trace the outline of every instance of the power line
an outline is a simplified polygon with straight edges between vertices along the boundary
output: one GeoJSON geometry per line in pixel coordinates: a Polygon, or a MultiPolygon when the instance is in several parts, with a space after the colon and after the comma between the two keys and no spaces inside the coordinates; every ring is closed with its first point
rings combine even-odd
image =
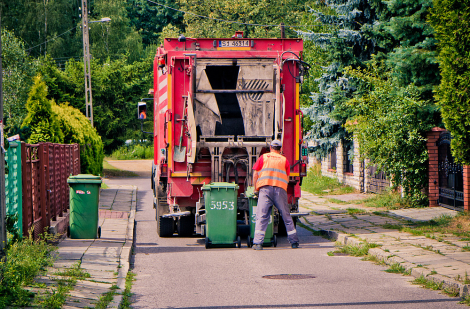
{"type": "MultiPolygon", "coordinates": [[[[149,0],[146,0],[149,2],[160,6],[163,7],[186,14],[189,14],[198,17],[217,21],[231,23],[250,26],[274,27],[279,27],[279,25],[270,25],[246,23],[242,22],[226,20],[218,18],[214,18],[206,16],[200,15],[194,13],[181,10],[177,9],[164,5],[160,3],[149,0]]],[[[286,25],[283,27],[289,27],[293,28],[302,27],[313,27],[309,25],[286,25]]]]}
{"type": "Polygon", "coordinates": [[[57,36],[42,43],[28,49],[25,51],[29,51],[31,50],[42,45],[54,40],[63,35],[75,29],[80,26],[75,26],[77,27],[72,28],[61,34],[57,36]]]}

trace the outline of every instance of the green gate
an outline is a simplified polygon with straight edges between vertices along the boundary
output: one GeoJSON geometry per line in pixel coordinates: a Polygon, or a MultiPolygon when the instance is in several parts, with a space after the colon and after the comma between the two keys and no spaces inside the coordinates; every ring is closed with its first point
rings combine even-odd
{"type": "Polygon", "coordinates": [[[23,234],[23,222],[22,199],[22,190],[21,155],[21,142],[17,141],[14,141],[9,143],[9,147],[6,153],[5,159],[8,167],[8,173],[5,177],[6,211],[7,216],[12,216],[17,215],[17,219],[15,226],[21,238],[23,234]]]}

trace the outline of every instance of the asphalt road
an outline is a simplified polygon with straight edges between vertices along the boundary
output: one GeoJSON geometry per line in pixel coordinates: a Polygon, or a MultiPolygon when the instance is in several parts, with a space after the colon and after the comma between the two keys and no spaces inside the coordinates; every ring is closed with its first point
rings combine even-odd
{"type": "Polygon", "coordinates": [[[152,196],[149,178],[110,179],[106,183],[119,184],[132,184],[138,186],[134,257],[132,270],[137,276],[132,288],[132,308],[427,308],[467,308],[457,302],[461,299],[449,297],[436,291],[424,289],[410,283],[411,277],[385,272],[386,267],[363,261],[356,257],[342,256],[329,257],[326,252],[334,250],[334,243],[313,235],[305,229],[298,228],[301,245],[300,249],[291,249],[285,237],[281,237],[277,248],[266,248],[262,251],[255,251],[246,247],[246,243],[242,242],[242,248],[231,248],[205,249],[203,239],[195,237],[189,238],[159,238],[156,233],[155,211],[152,206],[152,196]],[[288,280],[263,278],[267,275],[309,275],[315,278],[288,280]]]}

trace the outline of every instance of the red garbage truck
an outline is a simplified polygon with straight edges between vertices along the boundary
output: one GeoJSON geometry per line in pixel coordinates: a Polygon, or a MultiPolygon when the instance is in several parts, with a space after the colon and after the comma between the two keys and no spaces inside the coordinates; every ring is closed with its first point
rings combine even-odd
{"type": "MultiPolygon", "coordinates": [[[[303,40],[297,39],[243,38],[243,32],[236,32],[232,38],[166,38],[157,51],[154,63],[153,107],[154,111],[154,159],[152,171],[152,181],[158,233],[161,237],[170,236],[176,232],[181,236],[204,233],[203,195],[202,186],[209,183],[222,182],[236,183],[239,187],[237,221],[248,223],[248,203],[244,195],[245,189],[252,185],[252,168],[259,156],[268,151],[270,142],[275,138],[283,142],[283,153],[291,164],[288,192],[288,203],[294,218],[298,212],[298,201],[301,195],[300,183],[306,172],[307,164],[306,145],[303,140],[302,115],[299,104],[299,91],[309,66],[302,60],[303,40]]],[[[275,230],[283,228],[276,213],[275,230]]]]}

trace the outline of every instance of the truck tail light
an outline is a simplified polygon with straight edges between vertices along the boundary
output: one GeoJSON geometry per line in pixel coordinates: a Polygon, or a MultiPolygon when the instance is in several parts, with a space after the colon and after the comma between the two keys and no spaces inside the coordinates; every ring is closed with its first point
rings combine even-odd
{"type": "Polygon", "coordinates": [[[302,177],[306,177],[307,175],[307,164],[305,163],[301,163],[300,168],[300,176],[302,177]]]}
{"type": "Polygon", "coordinates": [[[162,165],[161,171],[162,175],[166,175],[167,173],[167,165],[162,165]]]}
{"type": "Polygon", "coordinates": [[[165,65],[166,64],[165,59],[164,57],[160,57],[158,60],[158,64],[159,68],[163,68],[165,65]]]}

